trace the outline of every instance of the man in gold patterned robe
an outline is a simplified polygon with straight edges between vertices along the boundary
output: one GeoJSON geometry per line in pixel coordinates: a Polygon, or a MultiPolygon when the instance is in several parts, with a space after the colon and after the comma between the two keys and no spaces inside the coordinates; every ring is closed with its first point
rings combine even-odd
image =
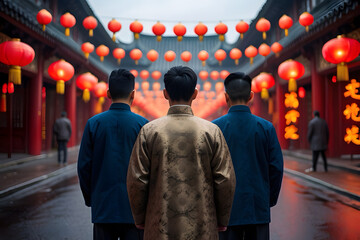
{"type": "Polygon", "coordinates": [[[193,70],[187,67],[173,67],[165,74],[164,79],[165,86],[164,95],[170,104],[167,116],[155,120],[145,125],[141,130],[135,143],[130,160],[127,178],[127,185],[130,203],[136,226],[145,229],[144,240],[202,240],[218,240],[218,231],[225,231],[229,220],[235,186],[235,175],[229,151],[223,135],[217,126],[205,120],[194,116],[190,106],[198,92],[196,88],[197,77],[193,70]]]}

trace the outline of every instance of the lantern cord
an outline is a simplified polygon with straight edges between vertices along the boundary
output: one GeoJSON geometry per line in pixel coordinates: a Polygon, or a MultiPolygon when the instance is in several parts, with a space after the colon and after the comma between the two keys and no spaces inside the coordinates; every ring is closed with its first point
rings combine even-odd
{"type": "Polygon", "coordinates": [[[340,81],[349,81],[349,74],[347,65],[343,62],[339,63],[341,64],[337,64],[337,80],[340,81]]]}
{"type": "Polygon", "coordinates": [[[65,90],[65,84],[63,80],[58,80],[56,86],[56,92],[59,94],[64,94],[65,90]]]}
{"type": "Polygon", "coordinates": [[[21,70],[20,66],[11,65],[9,71],[9,78],[8,80],[16,85],[21,85],[21,70]]]}
{"type": "Polygon", "coordinates": [[[269,93],[267,89],[266,88],[262,88],[261,93],[261,98],[265,100],[268,100],[269,98],[269,93]]]}
{"type": "Polygon", "coordinates": [[[288,88],[289,92],[295,92],[297,91],[297,87],[296,80],[292,78],[289,80],[288,88]]]}

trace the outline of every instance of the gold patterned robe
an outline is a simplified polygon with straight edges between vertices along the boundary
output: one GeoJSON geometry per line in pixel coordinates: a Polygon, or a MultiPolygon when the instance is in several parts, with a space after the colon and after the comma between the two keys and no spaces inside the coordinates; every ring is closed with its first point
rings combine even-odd
{"type": "Polygon", "coordinates": [[[190,106],[180,105],[170,107],[167,116],[155,120],[145,125],[141,130],[135,143],[130,160],[127,178],[127,185],[130,203],[134,219],[136,224],[145,224],[144,240],[160,240],[164,239],[175,240],[218,240],[217,226],[227,226],[230,215],[236,181],[230,154],[225,140],[220,129],[215,125],[205,120],[194,116],[190,106]]]}

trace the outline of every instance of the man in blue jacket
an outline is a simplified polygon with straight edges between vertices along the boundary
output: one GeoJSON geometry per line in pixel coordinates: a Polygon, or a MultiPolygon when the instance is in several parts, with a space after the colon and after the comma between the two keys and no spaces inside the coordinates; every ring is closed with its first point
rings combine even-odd
{"type": "Polygon", "coordinates": [[[249,239],[253,240],[262,239],[269,239],[270,207],[276,205],[281,186],[283,171],[283,157],[274,127],[271,123],[261,118],[251,114],[249,107],[247,105],[254,95],[251,89],[251,78],[243,73],[231,73],[225,80],[225,95],[227,103],[230,108],[227,115],[221,117],[213,121],[222,131],[228,145],[231,154],[236,176],[236,186],[235,195],[228,230],[225,232],[220,233],[220,240],[241,239],[249,239]]]}
{"type": "Polygon", "coordinates": [[[109,78],[109,84],[108,97],[112,100],[112,104],[109,110],[99,114],[89,119],[87,123],[84,131],[79,153],[78,162],[78,173],[80,185],[85,201],[86,206],[91,207],[92,221],[94,223],[93,234],[95,240],[102,239],[119,239],[124,240],[140,239],[143,233],[136,229],[132,215],[128,198],[126,183],[128,165],[132,149],[140,129],[148,122],[145,118],[131,112],[130,106],[134,98],[134,87],[135,83],[134,76],[128,71],[124,69],[113,70],[109,78]]]}

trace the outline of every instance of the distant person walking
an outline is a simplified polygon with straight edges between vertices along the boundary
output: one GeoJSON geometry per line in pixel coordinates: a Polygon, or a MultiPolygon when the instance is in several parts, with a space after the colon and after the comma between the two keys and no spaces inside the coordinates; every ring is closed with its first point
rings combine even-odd
{"type": "Polygon", "coordinates": [[[56,138],[58,147],[58,164],[62,164],[66,165],[67,163],[67,144],[71,136],[72,130],[71,123],[69,119],[67,118],[67,114],[65,111],[61,113],[61,117],[56,120],[53,127],[53,132],[56,138]]]}
{"type": "Polygon", "coordinates": [[[320,115],[319,111],[315,110],[313,113],[314,117],[309,123],[308,127],[308,131],[307,138],[310,144],[310,147],[313,153],[312,156],[312,160],[313,164],[312,168],[307,169],[304,171],[309,172],[318,170],[317,169],[317,163],[319,155],[320,153],[322,157],[324,162],[324,169],[326,173],[328,170],[327,165],[327,161],[326,157],[325,152],[327,149],[328,142],[329,138],[329,132],[327,124],[325,120],[321,118],[320,119],[320,115]]]}

